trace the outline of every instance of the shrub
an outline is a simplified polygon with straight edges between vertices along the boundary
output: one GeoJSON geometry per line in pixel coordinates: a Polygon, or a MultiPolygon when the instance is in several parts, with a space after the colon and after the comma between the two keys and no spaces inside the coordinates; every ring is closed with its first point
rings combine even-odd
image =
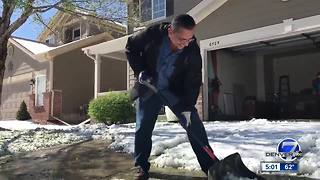
{"type": "Polygon", "coordinates": [[[19,120],[27,120],[31,119],[31,117],[28,111],[27,112],[27,107],[25,102],[23,101],[20,106],[20,108],[17,113],[16,115],[16,119],[19,120]]]}
{"type": "Polygon", "coordinates": [[[124,92],[109,92],[107,95],[103,96],[97,98],[92,100],[89,104],[89,115],[91,118],[96,120],[96,121],[108,124],[114,123],[116,124],[133,122],[135,113],[134,112],[134,107],[132,106],[132,102],[130,101],[128,93],[124,92]]]}

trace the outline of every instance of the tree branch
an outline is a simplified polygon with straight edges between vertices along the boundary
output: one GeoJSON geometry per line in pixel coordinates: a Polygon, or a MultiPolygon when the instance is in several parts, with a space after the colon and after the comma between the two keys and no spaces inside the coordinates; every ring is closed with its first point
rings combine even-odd
{"type": "MultiPolygon", "coordinates": [[[[19,28],[22,24],[26,22],[26,21],[33,12],[32,6],[29,6],[36,0],[28,0],[27,4],[29,4],[30,5],[26,5],[22,14],[16,21],[9,25],[5,32],[2,34],[1,38],[9,37],[13,32],[19,28]]],[[[14,9],[13,7],[12,12],[14,9]]],[[[15,1],[10,1],[13,2],[15,1]]],[[[10,24],[10,21],[9,22],[10,24]]]]}
{"type": "Polygon", "coordinates": [[[62,1],[58,1],[57,3],[50,5],[43,6],[33,7],[34,12],[37,13],[42,13],[50,10],[54,8],[55,8],[61,4],[65,2],[65,0],[60,0],[62,1]]]}
{"type": "Polygon", "coordinates": [[[37,13],[35,13],[36,16],[40,23],[42,24],[54,34],[56,35],[56,32],[53,31],[52,28],[49,27],[43,20],[41,16],[37,13]]]}
{"type": "MultiPolygon", "coordinates": [[[[41,21],[41,19],[38,13],[43,13],[52,9],[56,9],[69,14],[79,16],[85,16],[95,18],[101,20],[106,20],[112,22],[120,21],[127,17],[126,15],[114,17],[99,16],[98,14],[93,14],[98,9],[92,8],[93,9],[87,8],[84,4],[84,7],[77,3],[84,3],[89,5],[94,2],[86,0],[75,0],[71,1],[73,4],[74,10],[72,9],[63,7],[63,4],[69,2],[66,0],[60,0],[53,4],[49,5],[38,6],[38,7],[33,6],[36,0],[27,0],[27,1],[24,7],[22,15],[14,22],[10,24],[10,18],[14,10],[16,6],[16,1],[11,0],[7,1],[2,0],[3,2],[3,9],[2,16],[0,19],[2,21],[4,21],[0,24],[0,32],[2,28],[3,32],[0,33],[2,38],[10,35],[16,30],[33,14],[34,14],[39,18],[40,22],[48,28],[48,26],[45,22],[41,21]],[[85,11],[84,12],[76,11],[80,9],[85,11]],[[5,25],[3,28],[1,26],[5,25]],[[85,13],[88,12],[90,13],[85,13]]],[[[113,0],[104,7],[109,7],[117,1],[113,0]]],[[[103,10],[101,6],[97,6],[99,10],[103,10]]],[[[52,32],[54,31],[49,28],[52,32]]]]}
{"type": "Polygon", "coordinates": [[[10,20],[13,13],[15,7],[15,3],[9,1],[8,3],[8,1],[4,1],[3,4],[3,9],[2,13],[3,21],[4,25],[8,25],[10,24],[10,20]]]}
{"type": "Polygon", "coordinates": [[[118,21],[116,20],[121,20],[126,17],[118,18],[107,18],[96,15],[88,14],[80,12],[72,11],[73,10],[68,10],[64,8],[60,7],[56,7],[56,9],[66,13],[78,16],[85,16],[94,18],[102,20],[107,20],[113,22],[118,21]]]}

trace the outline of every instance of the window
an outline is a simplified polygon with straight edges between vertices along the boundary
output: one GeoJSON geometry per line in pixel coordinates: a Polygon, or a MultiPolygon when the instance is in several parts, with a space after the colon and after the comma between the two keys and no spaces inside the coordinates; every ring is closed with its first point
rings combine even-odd
{"type": "Polygon", "coordinates": [[[80,27],[73,29],[73,40],[76,40],[80,39],[81,31],[80,32],[80,27]]]}
{"type": "Polygon", "coordinates": [[[166,15],[166,0],[152,0],[152,19],[155,19],[159,18],[167,16],[166,15]]]}
{"type": "Polygon", "coordinates": [[[65,43],[67,43],[77,40],[79,40],[81,36],[81,29],[79,25],[77,26],[68,28],[64,31],[64,35],[65,43]]]}
{"type": "Polygon", "coordinates": [[[45,43],[48,44],[52,45],[55,44],[55,40],[53,36],[50,36],[46,39],[45,43]]]}
{"type": "Polygon", "coordinates": [[[168,12],[167,10],[173,10],[173,8],[173,4],[174,6],[173,0],[140,0],[140,14],[142,22],[147,22],[156,21],[166,17],[173,14],[173,11],[172,12],[170,11],[168,12]]]}
{"type": "Polygon", "coordinates": [[[44,75],[40,75],[35,78],[36,79],[35,90],[35,102],[36,100],[35,105],[38,106],[43,106],[44,104],[44,102],[43,93],[46,92],[46,76],[44,75]]]}
{"type": "Polygon", "coordinates": [[[65,31],[64,40],[65,38],[65,43],[68,43],[72,41],[72,33],[73,33],[72,29],[66,29],[65,31]]]}

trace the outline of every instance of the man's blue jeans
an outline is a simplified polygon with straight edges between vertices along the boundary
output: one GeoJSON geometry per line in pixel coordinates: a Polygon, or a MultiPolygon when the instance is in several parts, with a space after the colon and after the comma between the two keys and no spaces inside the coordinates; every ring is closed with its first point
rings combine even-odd
{"type": "MultiPolygon", "coordinates": [[[[157,95],[153,94],[153,95],[147,98],[138,98],[136,104],[137,111],[136,116],[136,124],[135,141],[134,154],[135,162],[135,166],[139,166],[146,172],[148,172],[150,168],[150,164],[148,161],[151,152],[152,144],[152,134],[159,111],[163,103],[157,95]]],[[[195,106],[191,112],[191,124],[188,128],[195,136],[211,149],[209,145],[207,135],[204,127],[202,122],[199,117],[198,113],[195,106]]],[[[189,140],[194,151],[196,155],[202,170],[207,174],[209,167],[216,163],[210,157],[193,138],[188,135],[189,140]]],[[[173,111],[177,114],[181,114],[180,110],[178,110],[182,107],[175,107],[173,111]]]]}

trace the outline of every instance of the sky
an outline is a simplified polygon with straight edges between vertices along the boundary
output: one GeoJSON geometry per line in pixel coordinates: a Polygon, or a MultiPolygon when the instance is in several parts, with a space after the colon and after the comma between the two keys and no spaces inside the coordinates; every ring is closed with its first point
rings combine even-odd
{"type": "MultiPolygon", "coordinates": [[[[26,22],[18,29],[13,33],[13,36],[20,37],[33,40],[36,40],[38,36],[42,31],[44,28],[44,26],[34,21],[32,16],[30,16],[26,22]]],[[[52,10],[42,14],[43,19],[48,23],[53,16],[54,16],[57,11],[56,9],[52,9],[52,10]]],[[[116,14],[119,13],[125,13],[126,15],[126,9],[124,9],[116,3],[111,7],[108,8],[115,10],[113,11],[112,11],[110,12],[116,14]],[[118,11],[118,10],[121,12],[114,12],[114,11],[118,11]],[[124,10],[122,11],[121,11],[119,10],[124,10]]],[[[18,17],[20,17],[21,12],[15,10],[11,20],[11,23],[15,21],[18,17]]],[[[0,1],[0,13],[2,13],[2,1],[0,1]]],[[[112,16],[105,12],[106,14],[103,15],[107,15],[112,16]]]]}
{"type": "MultiPolygon", "coordinates": [[[[43,26],[33,21],[33,20],[32,16],[28,18],[28,19],[24,24],[13,33],[13,37],[14,36],[20,37],[28,39],[36,40],[38,35],[40,34],[43,29],[43,26]]],[[[43,14],[43,18],[46,20],[49,20],[56,12],[56,10],[51,10],[43,14]]],[[[21,12],[15,10],[13,14],[11,19],[11,23],[15,21],[20,15],[21,12]]],[[[3,9],[3,5],[1,0],[0,2],[0,13],[2,13],[3,9]]]]}
{"type": "MultiPolygon", "coordinates": [[[[14,36],[20,37],[33,40],[36,40],[38,35],[40,34],[43,29],[43,26],[36,22],[35,23],[32,17],[29,17],[27,21],[18,29],[13,33],[13,37],[14,36]]],[[[49,20],[56,12],[56,10],[51,10],[43,14],[43,17],[45,20],[49,20]]],[[[13,20],[15,20],[18,16],[17,12],[16,14],[13,15],[13,20]]]]}

